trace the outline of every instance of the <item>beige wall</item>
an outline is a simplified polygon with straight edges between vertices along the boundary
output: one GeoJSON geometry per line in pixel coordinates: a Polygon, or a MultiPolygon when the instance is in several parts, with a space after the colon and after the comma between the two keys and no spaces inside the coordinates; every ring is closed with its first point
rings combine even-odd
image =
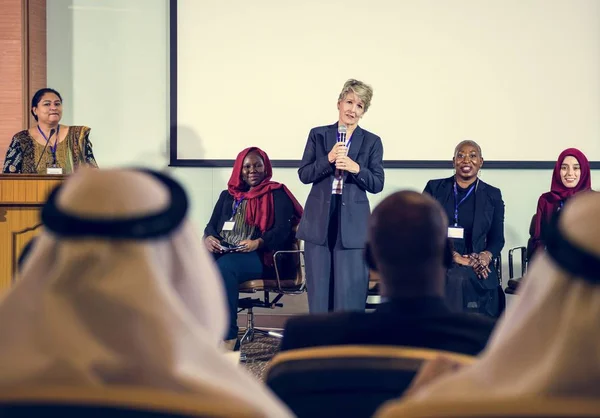
{"type": "MultiPolygon", "coordinates": [[[[220,192],[225,188],[230,172],[230,168],[168,168],[169,98],[168,0],[103,0],[101,8],[96,0],[52,0],[48,5],[48,83],[60,91],[65,99],[64,122],[68,124],[84,124],[92,127],[92,139],[97,160],[102,167],[136,165],[166,169],[183,182],[191,198],[190,216],[201,232],[209,217],[220,192]]],[[[506,245],[503,254],[506,263],[508,248],[526,243],[530,220],[535,210],[538,196],[549,189],[551,170],[497,170],[483,169],[482,179],[501,189],[506,205],[506,245]]],[[[427,180],[451,175],[451,170],[386,169],[386,184],[382,193],[369,196],[372,206],[389,194],[400,189],[422,190],[427,180]]],[[[277,169],[273,179],[285,183],[301,202],[305,202],[310,187],[300,183],[295,169],[277,169]]],[[[285,297],[285,310],[274,310],[269,313],[306,311],[306,297],[285,297]]],[[[336,117],[335,103],[338,85],[331,105],[320,117],[333,121],[336,117]]],[[[261,138],[261,132],[247,130],[244,134],[248,145],[261,138]]],[[[303,127],[303,133],[289,140],[304,144],[310,124],[303,127]]],[[[184,126],[187,137],[201,139],[200,133],[184,126]]],[[[198,120],[214,117],[211,111],[197,114],[198,120]]],[[[370,130],[371,119],[369,114],[362,125],[370,130]]],[[[231,159],[240,149],[230,147],[231,159]]],[[[562,143],[565,148],[571,145],[569,136],[562,143]]],[[[212,100],[217,98],[201,96],[197,100],[212,100]]],[[[385,147],[389,146],[391,139],[383,137],[385,147]]],[[[593,172],[594,180],[600,181],[599,172],[593,172]]],[[[278,115],[263,115],[266,121],[278,115]]],[[[549,117],[544,123],[552,126],[553,120],[549,117]]],[[[198,67],[198,77],[202,77],[202,67],[198,67]]],[[[515,149],[515,159],[523,156],[515,149]]],[[[412,144],[409,140],[403,139],[402,144],[412,144]]],[[[379,112],[374,106],[369,112],[379,112]]],[[[598,138],[583,138],[589,142],[598,138]]],[[[269,144],[264,148],[269,152],[269,144]]]]}

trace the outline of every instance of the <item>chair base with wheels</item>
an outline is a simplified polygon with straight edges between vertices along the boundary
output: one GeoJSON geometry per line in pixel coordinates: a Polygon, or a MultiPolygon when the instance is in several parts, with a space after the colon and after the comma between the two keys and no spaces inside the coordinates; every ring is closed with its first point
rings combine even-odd
{"type": "Polygon", "coordinates": [[[245,332],[240,340],[240,344],[253,341],[255,334],[269,335],[281,338],[282,334],[256,328],[255,323],[255,314],[254,309],[258,308],[273,309],[284,305],[279,302],[284,295],[301,295],[306,291],[305,278],[305,270],[304,253],[301,240],[296,241],[295,249],[278,251],[273,254],[275,273],[275,278],[269,278],[255,279],[244,282],[239,285],[239,293],[255,294],[263,291],[263,298],[251,297],[240,298],[238,302],[239,312],[247,310],[247,322],[245,332]],[[287,256],[287,262],[296,267],[288,274],[285,273],[284,262],[287,256]],[[271,300],[273,294],[275,297],[271,300]],[[289,277],[295,275],[295,277],[289,277]]]}
{"type": "MultiPolygon", "coordinates": [[[[277,291],[275,289],[266,287],[263,285],[264,294],[263,299],[249,297],[239,299],[238,313],[247,310],[247,316],[246,329],[240,341],[240,345],[245,343],[254,341],[255,334],[268,335],[279,337],[279,335],[273,334],[269,331],[263,330],[255,327],[255,319],[254,308],[268,308],[273,309],[276,307],[283,307],[283,303],[278,303],[281,298],[286,294],[293,294],[291,293],[279,293],[271,302],[269,293],[277,291]]],[[[240,287],[240,292],[246,293],[246,288],[248,292],[258,292],[260,288],[254,281],[244,282],[245,288],[240,287]]],[[[290,291],[292,289],[286,289],[286,291],[290,291]]]]}
{"type": "Polygon", "coordinates": [[[368,286],[366,305],[366,309],[376,309],[381,302],[380,289],[380,279],[378,273],[373,271],[369,271],[368,286]]]}

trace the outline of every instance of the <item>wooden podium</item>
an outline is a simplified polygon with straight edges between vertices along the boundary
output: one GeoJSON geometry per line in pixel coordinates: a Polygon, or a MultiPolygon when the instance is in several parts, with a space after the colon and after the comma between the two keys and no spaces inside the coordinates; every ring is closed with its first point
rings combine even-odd
{"type": "Polygon", "coordinates": [[[18,257],[22,249],[29,240],[40,231],[40,210],[52,190],[65,179],[67,175],[40,175],[18,174],[0,174],[0,293],[11,286],[13,274],[15,270],[18,257]]]}

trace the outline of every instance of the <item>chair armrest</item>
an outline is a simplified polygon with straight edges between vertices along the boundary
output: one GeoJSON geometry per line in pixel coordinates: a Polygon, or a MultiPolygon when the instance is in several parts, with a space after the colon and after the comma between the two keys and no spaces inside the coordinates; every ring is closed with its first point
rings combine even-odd
{"type": "Polygon", "coordinates": [[[499,283],[500,286],[502,286],[502,273],[503,275],[502,266],[502,259],[501,255],[499,255],[493,259],[493,264],[496,269],[499,283]]]}
{"type": "Polygon", "coordinates": [[[524,246],[517,247],[510,248],[508,253],[509,259],[509,279],[514,279],[514,262],[513,255],[514,251],[519,250],[521,254],[521,278],[525,274],[526,270],[526,260],[527,248],[524,246]]]}
{"type": "MultiPolygon", "coordinates": [[[[283,292],[281,285],[281,281],[280,272],[277,261],[277,257],[286,254],[299,254],[299,259],[298,261],[299,265],[297,268],[303,269],[305,264],[304,255],[304,250],[279,250],[281,251],[276,251],[273,255],[274,264],[276,276],[277,283],[279,292],[283,292]]],[[[305,275],[301,272],[302,281],[300,289],[302,290],[306,284],[305,275]]]]}

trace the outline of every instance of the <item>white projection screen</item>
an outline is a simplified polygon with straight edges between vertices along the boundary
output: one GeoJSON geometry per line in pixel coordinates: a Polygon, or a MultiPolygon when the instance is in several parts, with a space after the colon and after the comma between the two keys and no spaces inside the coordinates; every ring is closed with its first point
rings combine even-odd
{"type": "Polygon", "coordinates": [[[547,168],[563,148],[578,147],[597,166],[600,156],[600,0],[172,0],[171,2],[171,164],[183,166],[228,166],[242,148],[253,145],[263,148],[278,166],[294,166],[300,160],[310,128],[337,122],[336,100],[345,80],[353,77],[374,86],[372,105],[359,124],[382,138],[387,167],[426,167],[450,160],[456,143],[469,138],[481,144],[485,158],[507,168],[547,168]]]}

